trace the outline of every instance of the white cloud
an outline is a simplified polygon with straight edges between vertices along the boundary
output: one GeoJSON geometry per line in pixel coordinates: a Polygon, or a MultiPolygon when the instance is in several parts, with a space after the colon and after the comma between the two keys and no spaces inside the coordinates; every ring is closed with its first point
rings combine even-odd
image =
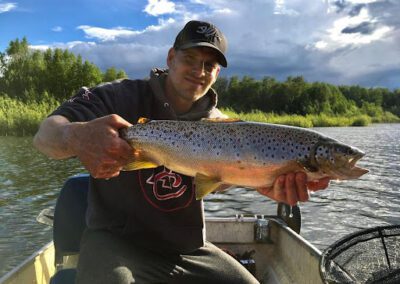
{"type": "Polygon", "coordinates": [[[298,12],[292,9],[287,9],[286,5],[285,4],[285,0],[275,0],[275,3],[274,14],[281,15],[288,15],[295,16],[299,14],[298,12]]]}
{"type": "Polygon", "coordinates": [[[117,38],[131,36],[137,35],[137,34],[141,32],[134,31],[120,27],[118,27],[111,29],[102,28],[98,27],[94,27],[86,25],[82,25],[77,28],[81,30],[86,34],[87,39],[88,38],[96,38],[102,41],[107,41],[116,40],[117,38]]]}
{"type": "MultiPolygon", "coordinates": [[[[168,50],[172,45],[176,35],[189,19],[198,19],[212,22],[224,32],[228,40],[228,51],[227,56],[229,69],[222,69],[221,76],[247,75],[257,78],[272,76],[280,80],[290,76],[302,75],[309,81],[323,81],[336,84],[357,84],[364,83],[368,86],[381,83],[390,70],[399,70],[400,61],[397,57],[400,38],[400,21],[397,16],[400,10],[400,2],[376,2],[361,6],[347,2],[345,8],[330,11],[328,7],[335,7],[328,1],[310,1],[302,0],[280,1],[250,0],[246,1],[236,0],[192,0],[190,1],[175,2],[174,11],[167,19],[164,14],[159,17],[158,23],[140,29],[126,28],[109,28],[80,25],[79,29],[95,42],[89,43],[82,42],[66,43],[65,46],[75,53],[103,68],[113,66],[124,69],[131,78],[141,78],[147,76],[150,69],[154,67],[164,67],[168,50]]],[[[399,82],[393,79],[400,76],[399,71],[392,71],[390,82],[399,82]]]]}
{"type": "Polygon", "coordinates": [[[35,50],[39,50],[44,51],[48,49],[49,48],[51,48],[55,45],[53,44],[51,45],[31,45],[28,47],[35,50]]]}
{"type": "Polygon", "coordinates": [[[137,31],[121,27],[117,27],[109,29],[84,25],[79,26],[76,28],[81,30],[85,33],[87,38],[97,39],[101,41],[116,41],[122,39],[126,40],[144,34],[153,33],[162,30],[175,23],[175,20],[171,18],[165,20],[161,18],[158,22],[158,25],[151,25],[142,30],[137,30],[137,31]]]}
{"type": "Polygon", "coordinates": [[[52,28],[52,31],[57,32],[61,32],[63,30],[61,26],[56,26],[52,28]]]}
{"type": "Polygon", "coordinates": [[[213,12],[216,14],[224,14],[229,15],[227,14],[232,14],[235,12],[228,8],[221,8],[223,9],[218,9],[213,12]]]}
{"type": "Polygon", "coordinates": [[[372,42],[383,39],[387,34],[393,30],[393,28],[389,26],[382,25],[378,27],[372,31],[368,33],[354,32],[348,33],[342,32],[347,28],[353,28],[363,24],[364,23],[369,25],[372,24],[377,23],[377,19],[373,18],[368,11],[366,7],[360,10],[359,14],[355,16],[351,16],[347,15],[338,19],[333,22],[333,26],[327,30],[327,35],[323,37],[323,39],[315,43],[315,48],[326,51],[332,51],[348,46],[352,47],[362,45],[369,44],[372,42]]]}
{"type": "Polygon", "coordinates": [[[30,45],[29,48],[36,50],[41,50],[43,51],[49,49],[49,48],[52,49],[58,48],[63,49],[71,49],[71,50],[77,47],[78,46],[84,46],[87,48],[92,48],[96,46],[96,43],[94,42],[74,41],[73,41],[65,43],[59,42],[58,42],[47,45],[30,45]]]}
{"type": "Polygon", "coordinates": [[[365,4],[379,2],[376,0],[347,0],[346,2],[353,4],[365,4]]]}
{"type": "Polygon", "coordinates": [[[171,14],[175,12],[175,8],[176,8],[174,3],[168,0],[148,0],[148,4],[146,6],[144,10],[147,14],[154,16],[157,16],[165,14],[171,14]]]}
{"type": "Polygon", "coordinates": [[[8,12],[17,8],[17,3],[14,3],[11,2],[7,3],[0,3],[0,14],[3,13],[8,12]]]}
{"type": "Polygon", "coordinates": [[[87,60],[93,62],[103,70],[113,66],[118,69],[124,69],[131,78],[142,78],[148,75],[151,68],[155,67],[166,68],[166,55],[170,46],[168,45],[153,44],[149,43],[123,43],[113,42],[91,43],[92,44],[82,43],[75,43],[69,50],[76,54],[80,54],[84,60],[87,60]]]}

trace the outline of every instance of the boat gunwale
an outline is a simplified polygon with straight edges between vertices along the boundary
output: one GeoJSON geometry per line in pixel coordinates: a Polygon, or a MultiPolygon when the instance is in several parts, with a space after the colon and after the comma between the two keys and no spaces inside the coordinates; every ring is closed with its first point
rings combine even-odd
{"type": "Polygon", "coordinates": [[[322,255],[322,252],[310,242],[290,228],[285,222],[275,215],[255,215],[252,217],[245,216],[227,217],[206,217],[206,225],[208,221],[209,222],[227,222],[225,223],[234,222],[243,222],[254,223],[258,219],[265,219],[273,222],[282,229],[286,231],[289,235],[304,247],[308,249],[314,256],[319,257],[322,255]]]}
{"type": "Polygon", "coordinates": [[[4,283],[8,281],[18,273],[24,270],[24,268],[33,263],[37,257],[41,255],[47,250],[53,246],[53,241],[50,241],[44,245],[39,249],[35,251],[28,257],[16,266],[1,277],[0,278],[0,283],[4,283]]]}

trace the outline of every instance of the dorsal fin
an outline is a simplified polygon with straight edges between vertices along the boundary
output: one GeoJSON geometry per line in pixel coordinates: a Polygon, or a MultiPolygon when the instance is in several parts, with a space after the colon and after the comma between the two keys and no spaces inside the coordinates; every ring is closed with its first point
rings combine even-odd
{"type": "Polygon", "coordinates": [[[222,123],[228,123],[236,122],[240,122],[244,121],[238,118],[204,118],[200,120],[203,121],[207,122],[222,123]]]}
{"type": "Polygon", "coordinates": [[[139,124],[144,124],[152,120],[144,117],[140,117],[137,122],[139,124]]]}

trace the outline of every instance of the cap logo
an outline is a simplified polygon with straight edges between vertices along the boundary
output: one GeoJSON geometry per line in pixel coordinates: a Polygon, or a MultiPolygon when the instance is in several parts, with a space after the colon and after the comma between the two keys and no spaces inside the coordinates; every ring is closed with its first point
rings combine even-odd
{"type": "Polygon", "coordinates": [[[219,40],[217,41],[221,41],[221,39],[217,33],[217,30],[212,26],[199,26],[197,30],[196,31],[197,33],[202,34],[210,41],[214,41],[216,37],[219,40]]]}

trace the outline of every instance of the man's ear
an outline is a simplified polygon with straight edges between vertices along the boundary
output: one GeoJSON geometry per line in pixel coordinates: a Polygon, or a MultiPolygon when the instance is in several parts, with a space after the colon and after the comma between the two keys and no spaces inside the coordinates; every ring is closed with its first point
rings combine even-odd
{"type": "Polygon", "coordinates": [[[170,69],[171,67],[171,65],[173,60],[176,55],[176,51],[173,47],[169,49],[167,57],[167,65],[170,69]]]}
{"type": "Polygon", "coordinates": [[[220,67],[219,65],[215,71],[216,72],[214,78],[214,82],[212,83],[215,83],[217,79],[221,69],[221,65],[220,67]]]}

